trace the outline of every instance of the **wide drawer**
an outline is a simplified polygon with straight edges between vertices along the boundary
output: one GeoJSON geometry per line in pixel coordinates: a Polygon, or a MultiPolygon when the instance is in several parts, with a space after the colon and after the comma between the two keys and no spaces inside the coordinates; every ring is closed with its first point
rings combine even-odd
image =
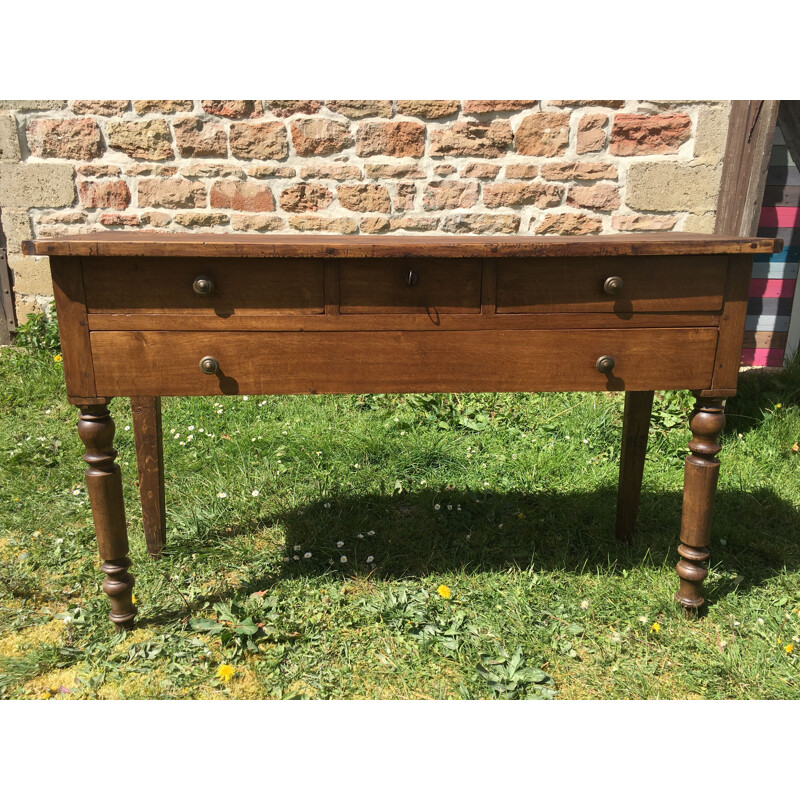
{"type": "Polygon", "coordinates": [[[727,272],[727,256],[691,256],[671,257],[650,256],[624,258],[519,258],[502,260],[498,268],[497,291],[497,313],[578,312],[652,312],[713,311],[721,309],[727,272]]]}
{"type": "Polygon", "coordinates": [[[339,276],[340,310],[342,314],[377,313],[426,313],[431,314],[480,313],[482,261],[475,259],[440,259],[432,258],[410,259],[377,259],[372,261],[361,259],[343,259],[338,261],[339,276]]]}
{"type": "Polygon", "coordinates": [[[222,332],[95,331],[90,335],[98,396],[162,395],[273,394],[465,391],[528,391],[700,389],[710,386],[717,338],[716,328],[686,328],[678,329],[532,330],[321,332],[222,332]],[[218,360],[219,372],[205,375],[199,364],[208,355],[218,360]],[[608,355],[616,362],[610,375],[598,373],[597,360],[608,355]]]}
{"type": "Polygon", "coordinates": [[[299,314],[321,314],[324,310],[324,275],[322,259],[160,258],[133,258],[119,259],[98,257],[81,259],[88,313],[126,314],[137,313],[172,315],[187,314],[228,317],[239,315],[299,314]],[[196,288],[210,290],[200,294],[195,288],[198,278],[211,280],[196,288]]]}

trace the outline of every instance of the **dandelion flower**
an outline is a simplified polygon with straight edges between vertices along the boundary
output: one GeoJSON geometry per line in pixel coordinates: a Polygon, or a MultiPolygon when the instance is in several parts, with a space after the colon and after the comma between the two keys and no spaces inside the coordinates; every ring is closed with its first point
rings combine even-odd
{"type": "Polygon", "coordinates": [[[235,673],[234,667],[228,664],[220,665],[216,673],[218,678],[227,683],[234,677],[235,673]]]}
{"type": "Polygon", "coordinates": [[[342,557],[341,555],[340,562],[343,563],[347,563],[347,557],[343,555],[342,557]]]}
{"type": "Polygon", "coordinates": [[[449,587],[445,585],[440,585],[437,589],[437,593],[444,599],[450,599],[451,595],[451,591],[449,587]]]}
{"type": "Polygon", "coordinates": [[[227,497],[227,494],[224,492],[218,492],[217,495],[218,498],[222,498],[223,499],[227,497]]]}
{"type": "Polygon", "coordinates": [[[259,492],[258,490],[254,490],[251,492],[251,496],[254,497],[258,497],[260,493],[259,492]]]}
{"type": "Polygon", "coordinates": [[[62,360],[62,356],[61,354],[58,354],[54,355],[53,359],[56,363],[60,363],[62,360]]]}
{"type": "Polygon", "coordinates": [[[777,403],[776,405],[775,403],[775,409],[779,409],[783,406],[782,405],[781,403],[777,403]]]}
{"type": "Polygon", "coordinates": [[[132,594],[131,599],[132,603],[135,604],[137,603],[137,598],[135,594],[132,594]]]}
{"type": "Polygon", "coordinates": [[[342,540],[336,542],[337,549],[343,547],[344,543],[342,540]]]}
{"type": "Polygon", "coordinates": [[[791,643],[784,647],[784,649],[787,654],[791,654],[793,651],[794,647],[795,646],[791,643]]]}
{"type": "Polygon", "coordinates": [[[366,562],[367,564],[371,564],[374,560],[374,557],[370,555],[370,556],[367,557],[366,562]]]}
{"type": "Polygon", "coordinates": [[[658,622],[654,622],[651,626],[651,630],[657,634],[660,630],[660,626],[658,622]]]}

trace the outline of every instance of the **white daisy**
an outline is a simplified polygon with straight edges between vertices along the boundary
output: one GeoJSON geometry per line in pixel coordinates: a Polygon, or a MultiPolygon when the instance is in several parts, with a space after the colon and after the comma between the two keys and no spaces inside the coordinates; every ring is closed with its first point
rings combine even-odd
{"type": "Polygon", "coordinates": [[[340,562],[343,563],[347,563],[347,559],[348,560],[346,556],[342,556],[340,559],[340,562]]]}
{"type": "Polygon", "coordinates": [[[337,548],[339,548],[343,547],[344,543],[343,541],[337,541],[336,544],[337,548]]]}
{"type": "Polygon", "coordinates": [[[374,557],[372,556],[368,556],[366,560],[366,563],[370,564],[374,561],[374,557]]]}
{"type": "Polygon", "coordinates": [[[254,490],[251,492],[251,496],[254,497],[258,497],[260,493],[259,492],[258,490],[254,490]]]}
{"type": "Polygon", "coordinates": [[[223,499],[227,497],[227,494],[224,492],[218,492],[217,495],[218,498],[223,498],[223,499]]]}

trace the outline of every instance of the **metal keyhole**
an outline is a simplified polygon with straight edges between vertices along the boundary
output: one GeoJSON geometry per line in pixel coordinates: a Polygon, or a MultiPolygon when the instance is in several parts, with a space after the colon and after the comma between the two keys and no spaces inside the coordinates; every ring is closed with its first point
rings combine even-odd
{"type": "Polygon", "coordinates": [[[405,284],[410,287],[417,285],[419,281],[419,277],[415,271],[409,270],[403,279],[405,284]]]}

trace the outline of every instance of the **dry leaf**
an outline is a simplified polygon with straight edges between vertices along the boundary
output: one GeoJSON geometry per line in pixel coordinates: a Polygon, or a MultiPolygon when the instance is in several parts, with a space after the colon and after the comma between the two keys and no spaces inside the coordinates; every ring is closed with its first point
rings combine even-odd
{"type": "Polygon", "coordinates": [[[800,449],[800,443],[796,442],[795,442],[791,449],[792,452],[797,453],[800,449]]]}

